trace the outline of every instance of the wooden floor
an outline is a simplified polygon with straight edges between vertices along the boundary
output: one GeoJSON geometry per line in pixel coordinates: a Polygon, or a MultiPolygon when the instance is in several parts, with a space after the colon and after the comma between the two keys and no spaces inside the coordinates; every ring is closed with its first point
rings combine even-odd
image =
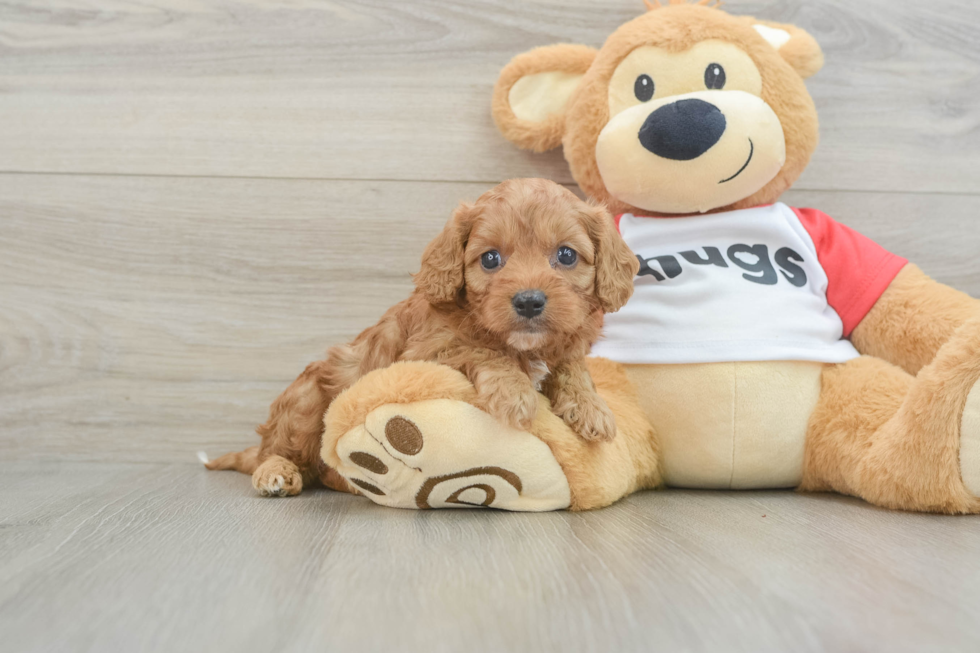
{"type": "MultiPolygon", "coordinates": [[[[572,183],[562,156],[519,153],[496,133],[488,113],[495,75],[512,55],[538,45],[570,40],[598,46],[609,32],[644,9],[641,0],[463,0],[123,1],[0,2],[0,651],[591,650],[595,651],[980,651],[980,520],[891,513],[840,497],[766,493],[646,492],[598,513],[525,515],[479,512],[401,512],[324,491],[286,500],[258,499],[244,476],[203,472],[194,452],[217,453],[255,443],[252,428],[284,385],[328,344],[353,336],[408,292],[421,250],[456,204],[511,176],[541,176],[572,183]]],[[[800,24],[824,45],[828,65],[808,83],[821,115],[823,143],[787,202],[820,208],[914,261],[938,279],[980,297],[980,4],[967,0],[728,0],[726,10],[800,24]]]]}

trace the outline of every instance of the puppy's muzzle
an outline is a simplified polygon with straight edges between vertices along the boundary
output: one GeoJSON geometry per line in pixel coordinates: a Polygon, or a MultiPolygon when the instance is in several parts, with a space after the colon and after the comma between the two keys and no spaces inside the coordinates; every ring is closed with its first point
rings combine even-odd
{"type": "Polygon", "coordinates": [[[638,134],[639,140],[645,149],[665,159],[684,161],[695,159],[704,154],[720,140],[726,129],[726,118],[717,106],[699,99],[684,99],[661,107],[651,113],[641,127],[638,134]]]}
{"type": "Polygon", "coordinates": [[[516,313],[522,317],[530,319],[538,316],[543,312],[547,301],[547,296],[540,290],[526,290],[515,294],[512,298],[512,304],[516,313]]]}

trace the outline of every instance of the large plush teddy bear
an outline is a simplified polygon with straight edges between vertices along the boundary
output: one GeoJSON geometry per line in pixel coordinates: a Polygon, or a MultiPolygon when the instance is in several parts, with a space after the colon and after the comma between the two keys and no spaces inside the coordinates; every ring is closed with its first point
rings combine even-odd
{"type": "Polygon", "coordinates": [[[954,513],[980,513],[980,302],[929,279],[919,269],[816,210],[789,208],[777,199],[801,175],[818,141],[817,114],[803,81],[823,65],[816,40],[797,27],[730,15],[712,6],[671,1],[619,27],[599,50],[577,45],[549,45],[518,56],[502,71],[493,98],[493,115],[504,136],[521,148],[542,151],[561,146],[580,188],[614,210],[620,232],[642,262],[633,297],[622,311],[606,317],[605,336],[592,351],[591,374],[618,421],[614,441],[587,444],[550,413],[544,397],[530,433],[506,428],[471,405],[475,391],[461,374],[436,364],[403,363],[369,374],[335,401],[327,414],[322,459],[379,504],[418,508],[479,505],[518,510],[587,509],[607,505],[633,491],[663,485],[697,488],[792,488],[845,493],[888,508],[954,513]]]}

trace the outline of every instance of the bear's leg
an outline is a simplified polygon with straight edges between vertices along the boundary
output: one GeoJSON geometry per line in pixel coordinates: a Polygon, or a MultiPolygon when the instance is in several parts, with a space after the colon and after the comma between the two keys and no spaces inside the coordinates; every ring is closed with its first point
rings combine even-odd
{"type": "Polygon", "coordinates": [[[978,381],[980,377],[980,319],[962,325],[925,368],[915,377],[880,359],[865,357],[827,368],[823,375],[821,397],[808,426],[802,490],[819,491],[832,490],[860,497],[879,506],[910,510],[949,513],[980,513],[980,482],[980,422],[978,381]]]}
{"type": "Polygon", "coordinates": [[[539,397],[539,407],[530,433],[504,426],[473,405],[477,393],[461,373],[436,363],[406,362],[369,373],[336,399],[327,414],[322,453],[323,460],[374,502],[394,507],[421,508],[484,506],[515,510],[591,509],[608,505],[636,489],[659,485],[659,467],[652,430],[636,403],[636,395],[621,367],[608,361],[590,360],[590,370],[597,388],[615,415],[619,433],[611,442],[585,442],[552,413],[545,397],[539,397]]]}

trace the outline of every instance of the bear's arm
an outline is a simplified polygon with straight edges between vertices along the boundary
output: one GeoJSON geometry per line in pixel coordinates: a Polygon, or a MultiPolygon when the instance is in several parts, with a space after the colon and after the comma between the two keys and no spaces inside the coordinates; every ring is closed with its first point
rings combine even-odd
{"type": "Polygon", "coordinates": [[[980,301],[964,293],[932,280],[913,264],[907,264],[894,278],[869,311],[853,330],[850,339],[860,353],[884,359],[914,375],[925,365],[931,362],[937,351],[950,337],[956,329],[972,316],[980,315],[980,301]]]}
{"type": "Polygon", "coordinates": [[[811,238],[820,263],[827,275],[828,283],[826,294],[828,303],[841,317],[844,337],[849,338],[859,353],[884,359],[914,374],[931,361],[938,350],[961,324],[972,316],[980,314],[980,301],[931,279],[905,259],[889,252],[873,241],[815,209],[791,209],[811,238]]]}

